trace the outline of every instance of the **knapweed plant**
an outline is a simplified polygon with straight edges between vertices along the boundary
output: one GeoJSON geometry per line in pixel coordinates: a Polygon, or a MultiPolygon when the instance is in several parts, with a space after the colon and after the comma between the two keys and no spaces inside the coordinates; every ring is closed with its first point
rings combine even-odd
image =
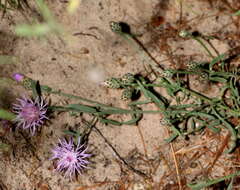
{"type": "MultiPolygon", "coordinates": [[[[158,73],[158,75],[154,82],[148,82],[142,77],[133,78],[130,84],[124,84],[122,79],[117,79],[113,78],[108,80],[107,84],[109,88],[124,88],[123,95],[125,91],[131,89],[131,92],[140,91],[146,97],[146,103],[154,103],[159,108],[159,112],[163,115],[163,123],[169,126],[172,133],[171,137],[166,142],[170,142],[177,137],[185,137],[207,127],[211,130],[216,133],[220,132],[221,127],[228,129],[231,135],[231,138],[227,152],[230,153],[236,148],[236,142],[240,135],[239,132],[239,126],[233,126],[232,119],[238,119],[240,115],[239,112],[240,100],[238,87],[239,85],[239,69],[232,67],[226,62],[233,56],[228,53],[214,57],[203,43],[200,35],[196,36],[186,31],[182,31],[178,34],[182,37],[188,37],[198,41],[204,48],[212,59],[212,62],[200,63],[194,62],[186,63],[188,69],[186,70],[164,69],[160,67],[152,60],[148,62],[154,71],[158,73]],[[198,75],[200,80],[206,81],[214,85],[220,86],[221,88],[214,98],[211,98],[206,95],[191,89],[190,88],[187,79],[188,75],[198,75]],[[160,94],[154,93],[152,87],[164,87],[170,98],[164,97],[160,94]],[[187,100],[191,100],[192,104],[182,104],[187,100]],[[176,102],[178,104],[173,104],[172,102],[176,102]]],[[[141,55],[146,59],[150,60],[151,58],[142,46],[131,33],[126,33],[122,27],[122,23],[111,22],[110,25],[112,30],[134,44],[141,55]]],[[[145,102],[132,102],[128,105],[140,105],[145,102]]],[[[127,96],[131,99],[131,94],[127,96]]]]}
{"type": "MultiPolygon", "coordinates": [[[[240,129],[239,125],[232,122],[234,120],[239,119],[240,100],[238,87],[239,85],[239,70],[229,65],[227,61],[232,55],[228,53],[213,57],[211,61],[203,63],[194,62],[186,63],[187,69],[185,70],[165,69],[158,66],[145,51],[141,44],[129,33],[124,33],[121,29],[121,23],[112,22],[111,27],[119,34],[123,36],[133,44],[134,44],[144,60],[149,60],[149,65],[155,72],[155,78],[152,82],[143,76],[128,73],[119,78],[114,77],[105,81],[104,85],[108,88],[122,91],[121,99],[127,102],[129,109],[119,108],[81,97],[69,94],[53,89],[49,86],[41,85],[36,81],[20,74],[16,80],[23,84],[27,89],[31,89],[36,96],[37,93],[37,86],[42,93],[53,94],[75,99],[81,102],[77,104],[68,104],[64,106],[49,106],[50,111],[67,111],[75,113],[86,113],[98,119],[99,122],[112,125],[135,124],[141,119],[143,114],[160,114],[163,118],[158,122],[168,127],[172,134],[166,139],[166,142],[171,142],[178,137],[184,139],[203,131],[206,127],[214,133],[220,133],[222,128],[227,129],[231,136],[226,154],[234,151],[237,145],[237,142],[240,136],[240,129]],[[221,87],[215,97],[208,97],[208,95],[197,91],[190,88],[187,79],[191,75],[197,75],[201,81],[207,81],[213,85],[217,85],[221,87]],[[110,118],[115,114],[127,114],[131,116],[131,119],[126,121],[117,121],[110,118]],[[144,110],[143,104],[154,103],[159,110],[144,110]],[[166,97],[161,94],[156,92],[156,88],[164,88],[168,95],[166,97]],[[139,96],[144,96],[144,100],[138,101],[139,96]]],[[[199,39],[184,31],[179,34],[183,37],[190,37],[202,44],[204,43],[199,39]]],[[[65,164],[61,164],[62,155],[58,155],[58,170],[60,171],[68,166],[65,164]]],[[[78,170],[76,168],[72,169],[66,168],[66,175],[70,176],[78,170]]],[[[78,149],[77,147],[68,150],[73,153],[78,149]]],[[[57,149],[64,148],[61,142],[57,149]]],[[[73,158],[66,160],[73,161],[73,158]]]]}
{"type": "MultiPolygon", "coordinates": [[[[28,89],[32,89],[36,94],[36,85],[39,84],[39,88],[42,93],[53,94],[75,99],[82,102],[77,104],[68,104],[64,106],[48,106],[51,111],[67,111],[77,113],[86,113],[96,118],[101,122],[105,124],[118,125],[129,124],[127,125],[135,124],[141,119],[143,114],[161,114],[162,118],[159,122],[168,127],[171,132],[171,136],[165,140],[169,143],[178,137],[184,139],[193,135],[197,134],[207,128],[215,133],[219,133],[223,127],[228,130],[231,135],[228,148],[225,152],[229,153],[233,152],[237,145],[237,141],[239,138],[239,126],[232,123],[232,119],[239,118],[239,111],[240,101],[237,88],[238,72],[236,69],[225,71],[225,67],[221,66],[225,60],[225,55],[221,55],[215,58],[209,63],[188,63],[188,70],[177,70],[169,69],[162,71],[157,79],[153,82],[140,75],[136,75],[128,73],[119,78],[111,78],[105,81],[104,85],[109,88],[122,91],[122,95],[120,98],[128,103],[129,109],[117,108],[78,96],[76,96],[55,90],[48,86],[41,85],[36,81],[25,76],[21,75],[19,82],[23,84],[28,89]],[[222,87],[219,92],[215,97],[211,98],[206,95],[191,89],[185,80],[185,75],[199,75],[200,80],[206,80],[222,87]],[[133,118],[127,121],[117,121],[110,118],[115,114],[128,114],[133,118]],[[142,105],[151,103],[154,103],[159,110],[144,110],[142,105]],[[159,87],[166,90],[168,96],[165,97],[154,90],[159,87]],[[141,94],[146,99],[140,101],[136,100],[141,94]],[[226,95],[231,93],[231,97],[226,95]],[[192,103],[182,103],[190,101],[192,103]]],[[[71,139],[69,142],[65,141],[59,143],[57,149],[62,149],[66,150],[66,156],[54,152],[54,158],[58,159],[57,166],[58,171],[64,170],[66,176],[71,176],[81,170],[88,163],[83,159],[83,162],[76,166],[74,160],[77,161],[77,154],[85,153],[84,149],[77,153],[79,145],[73,145],[71,139]],[[65,158],[71,154],[73,157],[65,158]],[[61,160],[69,161],[67,164],[61,160]],[[72,148],[65,149],[68,145],[72,148]],[[72,144],[71,147],[68,143],[72,144]]],[[[145,176],[145,174],[133,169],[138,174],[145,176]]],[[[79,156],[79,160],[86,157],[79,156]]],[[[206,184],[214,184],[212,182],[206,184]]],[[[86,159],[89,155],[87,153],[86,159]]]]}
{"type": "MultiPolygon", "coordinates": [[[[134,125],[138,123],[144,114],[160,114],[162,119],[159,120],[159,124],[167,126],[170,132],[170,136],[164,140],[168,143],[173,142],[176,138],[187,139],[203,131],[207,128],[214,133],[221,133],[222,128],[228,130],[230,137],[226,153],[232,153],[237,147],[240,136],[240,126],[239,122],[240,112],[239,79],[239,68],[234,67],[230,62],[233,54],[229,52],[215,56],[210,52],[204,42],[205,36],[200,34],[196,35],[187,31],[180,31],[179,35],[184,38],[189,38],[198,42],[205,50],[212,60],[201,63],[192,61],[186,64],[187,69],[182,69],[162,68],[151,56],[151,55],[130,31],[125,23],[111,22],[110,24],[111,30],[131,43],[141,57],[144,64],[153,71],[155,79],[151,80],[142,74],[134,73],[127,73],[119,78],[113,77],[104,82],[104,86],[111,89],[121,91],[121,98],[129,107],[125,109],[105,104],[79,96],[72,95],[39,83],[39,82],[20,73],[15,73],[13,78],[27,89],[32,91],[32,97],[22,97],[16,100],[19,101],[13,105],[12,112],[0,108],[0,118],[9,121],[15,122],[18,127],[24,130],[28,130],[34,136],[49,118],[47,111],[54,112],[70,112],[80,116],[83,113],[88,114],[97,121],[107,125],[134,125]],[[214,97],[210,97],[207,93],[200,92],[195,90],[190,87],[189,77],[195,75],[201,81],[220,87],[214,97]],[[46,94],[53,94],[73,99],[79,102],[75,104],[57,105],[48,105],[44,98],[46,94]],[[129,115],[130,119],[122,121],[112,119],[112,115],[129,115]],[[155,110],[145,110],[143,105],[152,103],[159,109],[155,110]],[[167,95],[163,95],[156,90],[159,88],[164,89],[167,95]]],[[[51,159],[56,161],[56,170],[63,173],[67,177],[71,179],[78,174],[82,173],[83,169],[87,168],[91,155],[87,150],[87,144],[81,140],[82,136],[78,135],[75,142],[71,136],[70,139],[60,138],[58,143],[52,150],[52,155],[51,159]]],[[[30,36],[37,34],[28,33],[33,27],[39,27],[40,31],[37,35],[43,35],[58,28],[52,16],[43,1],[37,0],[40,10],[46,22],[41,25],[22,26],[16,29],[17,33],[30,36]]],[[[199,187],[205,187],[220,180],[199,185],[188,184],[190,188],[199,187]]],[[[134,172],[147,178],[147,174],[129,166],[134,172]]],[[[239,175],[239,172],[228,177],[239,175]]]]}

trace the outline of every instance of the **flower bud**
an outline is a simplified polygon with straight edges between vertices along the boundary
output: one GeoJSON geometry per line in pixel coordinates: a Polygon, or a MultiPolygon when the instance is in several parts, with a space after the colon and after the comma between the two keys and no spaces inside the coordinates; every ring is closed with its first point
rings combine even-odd
{"type": "Polygon", "coordinates": [[[133,83],[135,79],[133,74],[129,73],[125,73],[127,74],[123,75],[122,79],[122,83],[125,84],[129,84],[133,83]]]}
{"type": "Polygon", "coordinates": [[[131,88],[127,88],[123,90],[121,98],[122,100],[127,101],[125,100],[130,100],[132,97],[133,93],[133,89],[131,88]]]}
{"type": "Polygon", "coordinates": [[[109,78],[111,79],[106,79],[108,80],[104,81],[104,85],[108,87],[108,88],[117,89],[121,87],[121,83],[120,79],[114,78],[109,78]]]}
{"type": "Polygon", "coordinates": [[[18,82],[22,82],[24,79],[24,75],[19,73],[14,73],[12,77],[14,77],[12,78],[18,82]]]}

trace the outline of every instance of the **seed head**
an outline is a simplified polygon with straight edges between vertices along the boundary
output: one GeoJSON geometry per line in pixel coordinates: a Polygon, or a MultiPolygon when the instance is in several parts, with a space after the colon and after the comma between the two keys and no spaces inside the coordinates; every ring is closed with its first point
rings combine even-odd
{"type": "Polygon", "coordinates": [[[25,130],[26,129],[30,130],[31,134],[34,135],[37,127],[40,127],[45,122],[43,121],[49,118],[46,115],[47,109],[47,105],[42,98],[37,97],[34,101],[30,98],[24,97],[17,99],[18,103],[19,104],[13,104],[13,112],[17,114],[15,121],[17,122],[17,126],[25,130]]]}
{"type": "Polygon", "coordinates": [[[83,169],[87,168],[87,164],[90,162],[86,160],[92,155],[86,153],[87,149],[85,146],[85,144],[81,144],[81,141],[79,137],[77,145],[74,144],[73,139],[72,137],[68,142],[66,139],[59,140],[59,142],[57,146],[53,149],[52,150],[53,155],[50,160],[58,159],[57,164],[56,170],[59,172],[63,172],[64,173],[64,177],[68,177],[71,179],[78,174],[81,174],[83,169]]]}
{"type": "Polygon", "coordinates": [[[34,81],[35,80],[31,80],[33,79],[27,77],[20,73],[14,73],[12,76],[15,81],[22,83],[23,86],[27,89],[32,89],[32,85],[34,81]]]}
{"type": "Polygon", "coordinates": [[[191,33],[185,30],[183,30],[179,32],[179,36],[184,38],[187,37],[191,36],[191,33]]]}
{"type": "Polygon", "coordinates": [[[195,62],[188,62],[186,65],[188,70],[192,71],[199,67],[199,63],[195,62]]]}
{"type": "Polygon", "coordinates": [[[120,33],[122,32],[122,27],[120,23],[118,22],[111,21],[110,23],[110,27],[113,32],[120,33]]]}
{"type": "Polygon", "coordinates": [[[115,78],[112,78],[108,79],[104,81],[104,85],[109,88],[116,89],[121,88],[121,83],[120,79],[115,78]]]}
{"type": "Polygon", "coordinates": [[[174,73],[173,72],[173,71],[169,69],[164,71],[161,73],[162,78],[163,77],[168,78],[172,78],[174,73]]]}
{"type": "Polygon", "coordinates": [[[209,76],[208,77],[208,73],[204,72],[203,71],[200,75],[200,79],[203,80],[207,80],[209,76]]]}
{"type": "Polygon", "coordinates": [[[131,88],[127,88],[123,90],[121,97],[122,100],[127,101],[125,100],[130,100],[132,98],[134,90],[131,88]]]}
{"type": "Polygon", "coordinates": [[[171,123],[170,119],[166,118],[162,118],[160,121],[160,124],[163,125],[169,125],[167,126],[171,125],[171,123]]]}
{"type": "Polygon", "coordinates": [[[134,75],[131,73],[125,73],[127,74],[123,75],[122,79],[122,83],[125,85],[133,83],[135,79],[134,75]]]}

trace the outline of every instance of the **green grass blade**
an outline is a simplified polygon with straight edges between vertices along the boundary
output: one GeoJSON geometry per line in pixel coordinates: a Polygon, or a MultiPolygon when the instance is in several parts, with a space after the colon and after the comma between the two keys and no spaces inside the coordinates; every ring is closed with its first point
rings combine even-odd
{"type": "Polygon", "coordinates": [[[145,88],[144,87],[140,81],[137,81],[138,85],[139,85],[140,89],[143,93],[144,95],[147,99],[151,99],[157,106],[158,107],[161,109],[165,109],[165,105],[164,102],[154,95],[152,92],[145,88]]]}
{"type": "Polygon", "coordinates": [[[206,188],[210,186],[218,183],[222,181],[230,179],[236,176],[239,176],[240,175],[240,171],[237,172],[233,174],[230,174],[230,175],[215,179],[211,180],[203,181],[199,182],[196,184],[188,184],[187,186],[191,188],[193,190],[200,190],[204,188],[206,188]]]}

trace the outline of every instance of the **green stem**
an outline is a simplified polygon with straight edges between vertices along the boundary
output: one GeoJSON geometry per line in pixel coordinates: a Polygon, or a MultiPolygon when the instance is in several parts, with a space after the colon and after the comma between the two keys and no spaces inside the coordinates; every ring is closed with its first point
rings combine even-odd
{"type": "Polygon", "coordinates": [[[96,106],[111,108],[113,108],[113,107],[109,105],[103,104],[99,102],[87,99],[80,96],[73,95],[61,92],[62,91],[52,91],[48,92],[51,94],[55,94],[66,97],[79,100],[93,104],[96,106]]]}
{"type": "Polygon", "coordinates": [[[197,37],[191,36],[191,38],[197,41],[207,52],[213,59],[214,57],[210,51],[207,47],[202,41],[202,40],[198,38],[200,37],[197,37]]]}
{"type": "MultiPolygon", "coordinates": [[[[94,113],[93,114],[101,115],[114,114],[140,114],[144,113],[149,114],[155,114],[164,113],[160,110],[133,110],[121,109],[121,107],[118,111],[117,108],[115,109],[103,110],[97,111],[94,113]]],[[[78,110],[73,110],[73,109],[61,106],[51,106],[48,108],[56,111],[76,111],[78,110]]]]}
{"type": "Polygon", "coordinates": [[[214,103],[213,102],[212,99],[197,92],[183,87],[180,87],[180,88],[184,93],[184,91],[190,93],[190,94],[199,98],[202,100],[203,100],[209,103],[210,104],[214,103]]]}
{"type": "MultiPolygon", "coordinates": [[[[215,102],[210,98],[199,93],[192,90],[181,87],[181,90],[187,92],[196,97],[200,98],[200,99],[205,101],[209,103],[211,105],[213,105],[217,102],[215,102]]],[[[240,116],[240,112],[238,111],[233,110],[231,109],[227,106],[220,104],[216,105],[216,106],[228,111],[229,113],[230,111],[233,115],[237,116],[240,116]]]]}
{"type": "Polygon", "coordinates": [[[16,117],[16,115],[11,112],[8,111],[3,109],[0,109],[0,118],[6,120],[13,121],[16,117]]]}
{"type": "Polygon", "coordinates": [[[235,149],[236,145],[237,137],[237,133],[233,127],[232,127],[230,123],[225,120],[222,116],[218,114],[216,110],[213,108],[212,107],[213,112],[217,117],[227,128],[231,134],[231,143],[229,149],[228,148],[227,153],[230,153],[235,149]]]}

